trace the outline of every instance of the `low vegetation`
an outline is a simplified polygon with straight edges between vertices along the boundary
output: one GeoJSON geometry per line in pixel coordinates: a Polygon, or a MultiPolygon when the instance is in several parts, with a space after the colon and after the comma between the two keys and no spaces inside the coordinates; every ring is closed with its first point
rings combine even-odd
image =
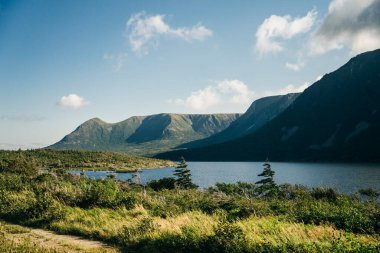
{"type": "MultiPolygon", "coordinates": [[[[134,183],[123,182],[110,178],[95,180],[78,175],[74,175],[62,170],[39,173],[27,159],[23,163],[7,164],[0,174],[0,218],[20,225],[40,227],[64,234],[77,235],[87,238],[99,240],[124,248],[126,252],[293,252],[380,252],[380,206],[374,198],[362,199],[357,196],[342,195],[331,189],[320,188],[312,189],[295,185],[274,185],[271,179],[274,174],[270,167],[266,167],[259,184],[242,183],[232,184],[220,183],[208,189],[199,190],[192,187],[181,187],[177,178],[156,180],[145,186],[134,183]]],[[[29,252],[15,249],[11,252],[29,252]]],[[[185,167],[182,163],[179,167],[185,167]]]]}
{"type": "Polygon", "coordinates": [[[0,252],[5,253],[16,253],[20,252],[25,253],[117,253],[121,251],[116,248],[110,247],[100,242],[86,240],[79,237],[64,235],[53,234],[52,232],[39,229],[32,229],[17,225],[11,224],[1,221],[0,222],[0,252]]]}
{"type": "Polygon", "coordinates": [[[155,168],[168,167],[176,165],[173,162],[164,160],[133,156],[121,153],[106,152],[100,151],[57,150],[43,149],[35,149],[37,150],[15,151],[10,151],[0,150],[0,169],[5,169],[10,166],[17,169],[17,166],[12,166],[13,163],[27,161],[34,167],[38,169],[53,169],[62,168],[66,169],[95,170],[110,170],[118,172],[122,172],[135,171],[136,169],[155,168]]]}

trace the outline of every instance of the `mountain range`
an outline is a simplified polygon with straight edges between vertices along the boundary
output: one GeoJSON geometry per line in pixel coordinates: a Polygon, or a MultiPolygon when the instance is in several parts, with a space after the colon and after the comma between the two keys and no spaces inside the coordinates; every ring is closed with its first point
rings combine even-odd
{"type": "Polygon", "coordinates": [[[223,130],[229,126],[229,125],[241,115],[239,114],[168,114],[165,113],[161,114],[146,116],[135,116],[118,123],[107,123],[98,118],[91,119],[85,122],[78,127],[71,133],[65,136],[63,139],[47,148],[53,149],[106,150],[111,151],[126,152],[132,154],[150,156],[159,152],[167,151],[181,144],[200,139],[206,138],[223,130]]]}
{"type": "Polygon", "coordinates": [[[380,161],[380,49],[361,54],[353,58],[337,70],[323,76],[323,78],[313,84],[301,94],[284,110],[271,120],[252,133],[238,138],[221,143],[203,147],[186,149],[161,154],[156,157],[176,159],[180,156],[184,156],[187,160],[210,161],[261,161],[267,159],[277,161],[380,161]]]}
{"type": "Polygon", "coordinates": [[[230,140],[252,133],[271,120],[290,105],[299,94],[299,92],[285,95],[264,97],[254,101],[247,111],[242,115],[236,114],[161,114],[146,116],[135,116],[118,123],[107,123],[98,118],[91,119],[85,122],[72,132],[66,136],[60,141],[48,147],[52,149],[104,150],[109,151],[126,152],[131,154],[149,156],[168,151],[186,148],[206,146],[230,140]]]}
{"type": "Polygon", "coordinates": [[[87,121],[58,142],[48,147],[54,149],[79,149],[115,151],[147,156],[155,156],[159,158],[174,159],[184,156],[187,160],[210,161],[261,161],[267,159],[274,161],[380,161],[380,84],[380,49],[361,54],[353,58],[337,70],[325,75],[302,93],[293,93],[285,95],[265,97],[254,101],[244,114],[161,114],[146,116],[135,116],[118,123],[107,123],[97,118],[87,121]]]}

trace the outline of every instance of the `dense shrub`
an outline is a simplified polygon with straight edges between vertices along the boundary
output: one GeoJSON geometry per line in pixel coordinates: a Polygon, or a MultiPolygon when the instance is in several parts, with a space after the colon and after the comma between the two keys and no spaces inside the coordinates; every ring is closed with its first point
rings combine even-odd
{"type": "Polygon", "coordinates": [[[138,224],[133,227],[124,227],[118,236],[118,241],[121,245],[130,246],[137,242],[138,239],[143,236],[150,232],[151,232],[155,229],[152,218],[146,217],[141,220],[138,224]]]}
{"type": "Polygon", "coordinates": [[[127,208],[127,209],[131,209],[135,207],[135,206],[138,202],[138,200],[135,195],[135,194],[132,193],[124,190],[119,190],[116,195],[114,202],[114,206],[123,206],[127,208]]]}
{"type": "Polygon", "coordinates": [[[163,189],[171,190],[175,188],[175,185],[176,181],[174,178],[170,177],[166,177],[161,179],[155,180],[151,180],[153,181],[148,182],[147,186],[151,188],[156,191],[165,190],[163,189]]]}
{"type": "Polygon", "coordinates": [[[36,198],[34,193],[30,191],[26,191],[16,192],[4,190],[2,189],[0,192],[0,217],[14,221],[22,221],[26,219],[29,211],[36,201],[36,198]]]}
{"type": "Polygon", "coordinates": [[[247,243],[245,237],[245,235],[242,230],[238,225],[223,221],[215,228],[215,235],[209,238],[209,242],[210,252],[216,252],[214,253],[223,252],[227,253],[232,252],[247,252],[247,243]]]}
{"type": "Polygon", "coordinates": [[[324,188],[318,187],[320,188],[313,188],[311,192],[311,194],[314,198],[318,200],[321,199],[325,199],[329,201],[336,201],[337,199],[337,193],[331,188],[324,188]]]}
{"type": "Polygon", "coordinates": [[[296,218],[296,220],[311,224],[318,224],[329,223],[340,229],[343,229],[350,232],[361,233],[372,233],[379,232],[377,225],[379,222],[378,209],[367,209],[362,204],[356,203],[347,199],[341,199],[336,203],[331,203],[326,201],[322,201],[300,202],[293,211],[292,215],[296,218]]]}
{"type": "Polygon", "coordinates": [[[26,224],[41,225],[48,224],[53,221],[61,219],[64,217],[64,211],[61,205],[56,201],[52,197],[49,193],[40,191],[36,193],[36,201],[29,208],[26,213],[24,217],[26,224]]]}
{"type": "Polygon", "coordinates": [[[100,207],[114,207],[117,194],[117,183],[113,180],[95,180],[83,179],[79,185],[83,193],[82,199],[78,205],[85,208],[97,206],[100,207]]]}
{"type": "Polygon", "coordinates": [[[0,189],[12,191],[20,191],[24,189],[26,189],[27,184],[27,180],[23,175],[4,173],[0,173],[0,189]]]}
{"type": "Polygon", "coordinates": [[[0,168],[0,172],[5,172],[19,174],[31,176],[36,175],[38,171],[36,166],[33,160],[29,159],[28,159],[21,153],[17,153],[13,156],[9,156],[3,159],[2,158],[2,163],[0,168]]]}
{"type": "Polygon", "coordinates": [[[0,189],[0,217],[19,222],[30,224],[45,224],[55,220],[61,219],[64,214],[60,204],[53,199],[49,193],[43,192],[39,192],[35,193],[30,191],[25,191],[16,193],[12,192],[7,192],[0,189]]]}
{"type": "Polygon", "coordinates": [[[375,190],[371,188],[367,188],[365,189],[361,189],[357,192],[360,194],[364,196],[375,198],[378,198],[380,195],[380,193],[375,190]]]}

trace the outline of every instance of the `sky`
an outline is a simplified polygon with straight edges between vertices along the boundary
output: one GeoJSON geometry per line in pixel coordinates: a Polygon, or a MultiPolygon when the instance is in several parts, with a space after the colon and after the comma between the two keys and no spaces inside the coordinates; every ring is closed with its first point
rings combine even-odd
{"type": "Polygon", "coordinates": [[[380,0],[287,1],[283,0],[252,1],[246,0],[152,0],[148,1],[88,0],[22,0],[16,1],[0,0],[0,149],[36,148],[49,145],[58,141],[86,120],[97,117],[111,123],[118,122],[135,115],[148,115],[160,113],[219,113],[244,112],[254,100],[266,96],[302,91],[325,74],[333,71],[359,53],[380,48],[380,0]]]}

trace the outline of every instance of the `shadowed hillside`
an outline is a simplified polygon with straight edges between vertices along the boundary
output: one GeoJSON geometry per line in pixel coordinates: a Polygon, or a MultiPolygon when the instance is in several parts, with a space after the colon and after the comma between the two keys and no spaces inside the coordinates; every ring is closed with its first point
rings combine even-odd
{"type": "Polygon", "coordinates": [[[175,158],[182,155],[191,160],[263,160],[268,157],[272,160],[285,161],[380,161],[380,152],[378,146],[380,140],[380,49],[361,54],[353,58],[339,69],[326,75],[307,89],[281,114],[252,134],[221,144],[198,149],[189,149],[159,155],[158,157],[175,158]]]}
{"type": "Polygon", "coordinates": [[[298,97],[299,93],[291,93],[291,94],[275,96],[264,97],[257,100],[253,102],[249,108],[243,115],[233,122],[232,122],[230,126],[221,132],[204,139],[199,140],[184,144],[180,148],[189,148],[207,146],[213,144],[221,143],[230,140],[235,139],[242,136],[247,135],[254,132],[274,118],[288,107],[298,97]]]}

